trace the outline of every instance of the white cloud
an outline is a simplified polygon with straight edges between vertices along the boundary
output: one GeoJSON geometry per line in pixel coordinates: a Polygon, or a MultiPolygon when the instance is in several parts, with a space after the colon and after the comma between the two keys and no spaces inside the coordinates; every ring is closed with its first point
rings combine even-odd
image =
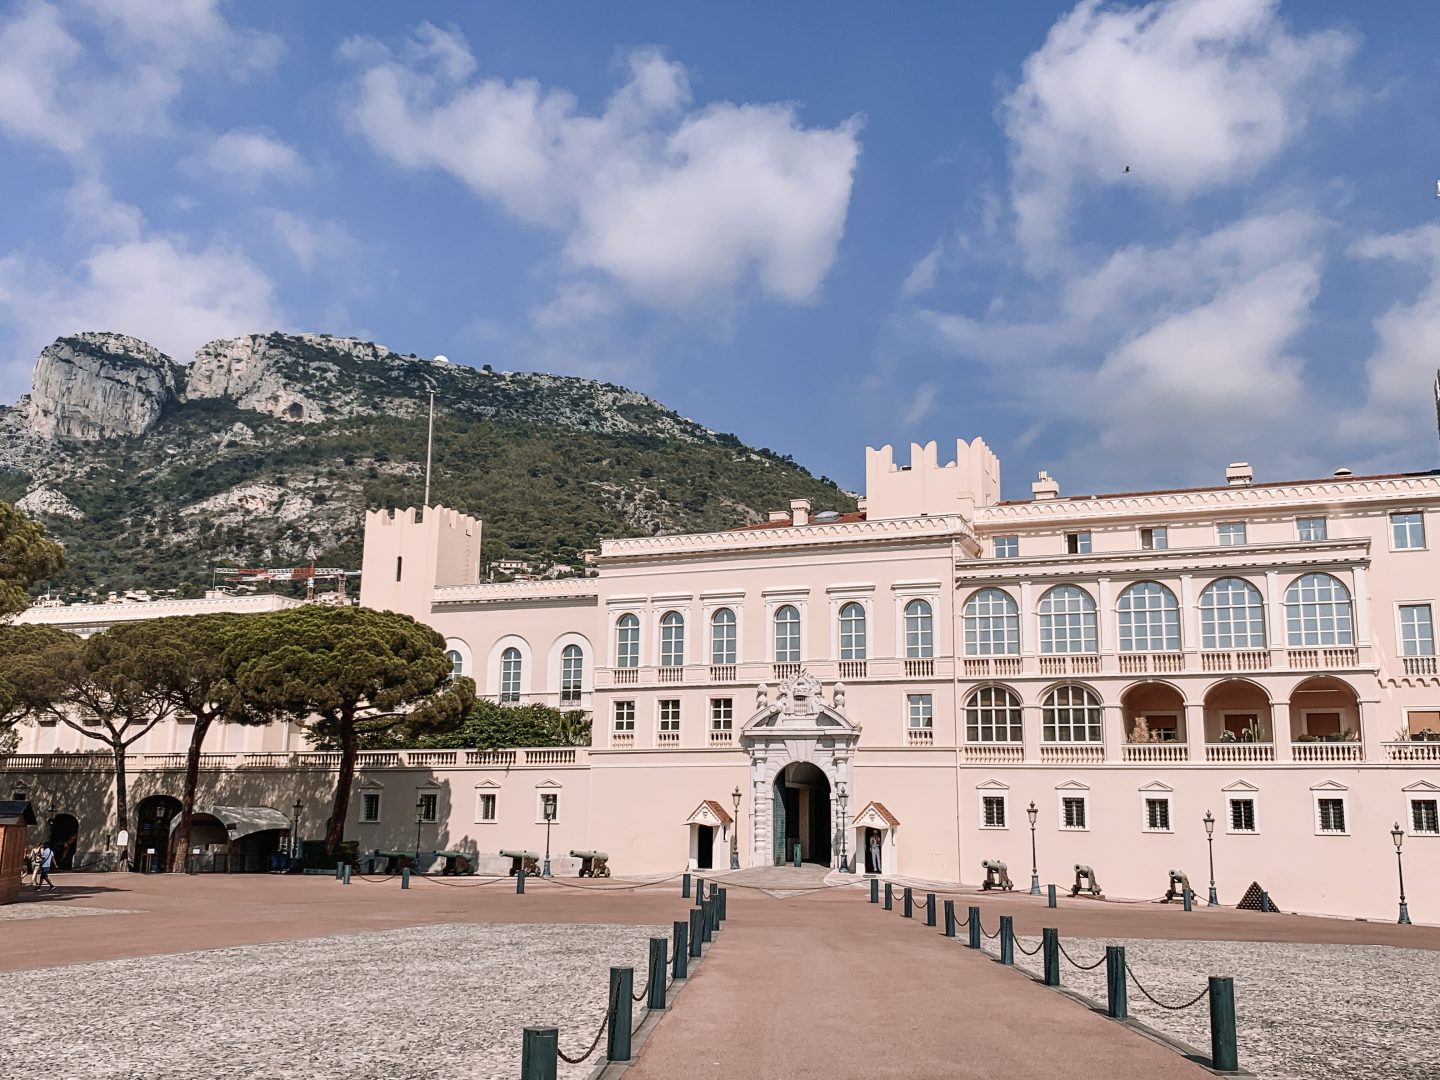
{"type": "MultiPolygon", "coordinates": [[[[462,37],[426,24],[399,54],[369,65],[361,73],[346,112],[350,122],[376,150],[406,168],[441,168],[518,219],[562,234],[566,264],[574,271],[599,271],[635,298],[658,307],[683,308],[710,301],[729,301],[752,275],[764,294],[791,302],[813,299],[834,260],[844,226],[859,148],[857,119],[829,128],[803,126],[793,105],[717,103],[694,109],[685,70],[654,50],[638,50],[629,56],[627,79],[598,113],[584,113],[573,95],[529,80],[471,79],[475,63],[462,37]]],[[[374,57],[374,42],[353,40],[341,48],[347,57],[374,57]]]]}
{"type": "Polygon", "coordinates": [[[191,171],[209,174],[237,187],[254,188],[268,180],[293,181],[304,180],[309,171],[301,155],[293,146],[263,131],[233,130],[215,137],[203,151],[186,163],[191,171]]]}
{"type": "Polygon", "coordinates": [[[914,264],[901,285],[901,295],[909,297],[926,293],[936,285],[942,256],[942,245],[936,244],[928,253],[914,264]]]}
{"type": "Polygon", "coordinates": [[[271,210],[265,213],[277,238],[302,269],[309,271],[322,261],[335,265],[347,261],[357,252],[359,245],[353,236],[339,223],[325,220],[315,221],[289,211],[271,210]]]}
{"type": "Polygon", "coordinates": [[[902,428],[911,428],[920,423],[932,410],[938,394],[938,388],[936,384],[927,382],[918,385],[901,420],[902,428]]]}
{"type": "Polygon", "coordinates": [[[1278,0],[1178,0],[1117,9],[1086,0],[1053,26],[1043,46],[1025,61],[1022,81],[1004,104],[1005,127],[1011,141],[1014,175],[1012,196],[1018,238],[1033,266],[1042,266],[1053,258],[1052,246],[1063,242],[1075,192],[1091,187],[1126,183],[1177,200],[1257,174],[1301,133],[1313,113],[1336,101],[1336,80],[1356,42],[1338,31],[1294,34],[1277,14],[1278,0]]]}

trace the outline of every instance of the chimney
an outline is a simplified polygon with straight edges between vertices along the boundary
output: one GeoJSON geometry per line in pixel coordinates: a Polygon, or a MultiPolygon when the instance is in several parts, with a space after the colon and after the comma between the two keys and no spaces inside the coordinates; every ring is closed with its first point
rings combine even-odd
{"type": "Polygon", "coordinates": [[[795,499],[790,501],[791,522],[792,526],[804,526],[809,524],[812,507],[811,499],[795,499]]]}
{"type": "Polygon", "coordinates": [[[1058,497],[1060,493],[1060,485],[1046,471],[1041,470],[1036,481],[1032,485],[1032,499],[1037,500],[1052,500],[1058,497]]]}
{"type": "Polygon", "coordinates": [[[1253,471],[1248,462],[1236,462],[1230,464],[1226,470],[1226,481],[1231,486],[1247,486],[1253,481],[1253,471]]]}
{"type": "Polygon", "coordinates": [[[788,523],[790,519],[789,512],[782,510],[771,510],[768,515],[768,522],[775,523],[781,522],[788,523]]]}

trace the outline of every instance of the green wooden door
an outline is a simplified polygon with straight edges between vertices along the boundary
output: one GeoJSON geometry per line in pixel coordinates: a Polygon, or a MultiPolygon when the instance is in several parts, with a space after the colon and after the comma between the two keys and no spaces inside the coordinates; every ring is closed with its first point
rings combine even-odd
{"type": "Polygon", "coordinates": [[[777,776],[774,782],[772,792],[772,841],[774,865],[783,865],[785,861],[786,813],[785,789],[782,777],[777,776]]]}

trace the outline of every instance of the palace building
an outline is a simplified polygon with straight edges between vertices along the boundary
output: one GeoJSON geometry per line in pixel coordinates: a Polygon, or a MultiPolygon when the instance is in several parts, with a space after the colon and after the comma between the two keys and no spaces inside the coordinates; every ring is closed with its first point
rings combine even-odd
{"type": "MultiPolygon", "coordinates": [[[[594,718],[591,747],[363,753],[346,834],[367,849],[415,847],[493,852],[544,846],[549,807],[552,850],[603,849],[618,875],[730,866],[804,860],[935,881],[979,882],[982,860],[1002,859],[1023,891],[1035,856],[1039,879],[1068,887],[1083,864],[1111,897],[1157,898],[1177,868],[1204,898],[1212,859],[1220,902],[1231,905],[1256,881],[1286,910],[1393,919],[1397,889],[1393,823],[1405,830],[1406,882],[1416,919],[1440,922],[1440,686],[1432,616],[1440,585],[1440,472],[1257,483],[1248,465],[1232,464],[1212,487],[1069,497],[1043,472],[1026,500],[1001,500],[999,460],[979,438],[940,458],[936,444],[914,445],[901,465],[889,447],[868,450],[861,510],[839,513],[798,500],[766,522],[720,532],[605,540],[589,577],[502,583],[481,581],[481,520],[439,506],[366,515],[361,604],[409,613],[444,635],[454,667],[493,700],[584,709],[594,718]]],[[[221,730],[206,757],[202,797],[220,807],[287,810],[294,799],[312,824],[326,815],[335,756],[310,751],[291,728],[221,730]]],[[[66,728],[25,728],[21,752],[0,765],[0,784],[26,783],[77,805],[83,847],[103,847],[105,795],[64,752],[82,749],[66,728]]],[[[188,735],[179,723],[156,729],[134,755],[132,804],[169,824],[188,735]]]]}

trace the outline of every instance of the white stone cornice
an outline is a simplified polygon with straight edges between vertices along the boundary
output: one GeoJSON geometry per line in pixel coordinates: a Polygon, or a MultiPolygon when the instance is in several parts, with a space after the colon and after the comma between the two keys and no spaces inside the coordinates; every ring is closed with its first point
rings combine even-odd
{"type": "Polygon", "coordinates": [[[437,587],[433,590],[432,605],[437,606],[528,602],[566,602],[588,605],[597,604],[598,582],[594,579],[561,578],[552,580],[493,583],[437,587]]]}
{"type": "Polygon", "coordinates": [[[721,555],[735,552],[801,550],[853,543],[870,544],[898,544],[951,541],[956,538],[974,538],[969,522],[959,515],[936,515],[853,522],[822,523],[804,526],[767,529],[743,529],[720,532],[632,538],[602,541],[599,562],[611,562],[721,555]]]}
{"type": "Polygon", "coordinates": [[[302,606],[303,601],[278,594],[257,594],[251,595],[214,597],[157,601],[67,605],[50,607],[32,607],[21,612],[13,618],[16,623],[73,628],[97,629],[117,623],[164,617],[222,613],[255,613],[302,606]]]}

